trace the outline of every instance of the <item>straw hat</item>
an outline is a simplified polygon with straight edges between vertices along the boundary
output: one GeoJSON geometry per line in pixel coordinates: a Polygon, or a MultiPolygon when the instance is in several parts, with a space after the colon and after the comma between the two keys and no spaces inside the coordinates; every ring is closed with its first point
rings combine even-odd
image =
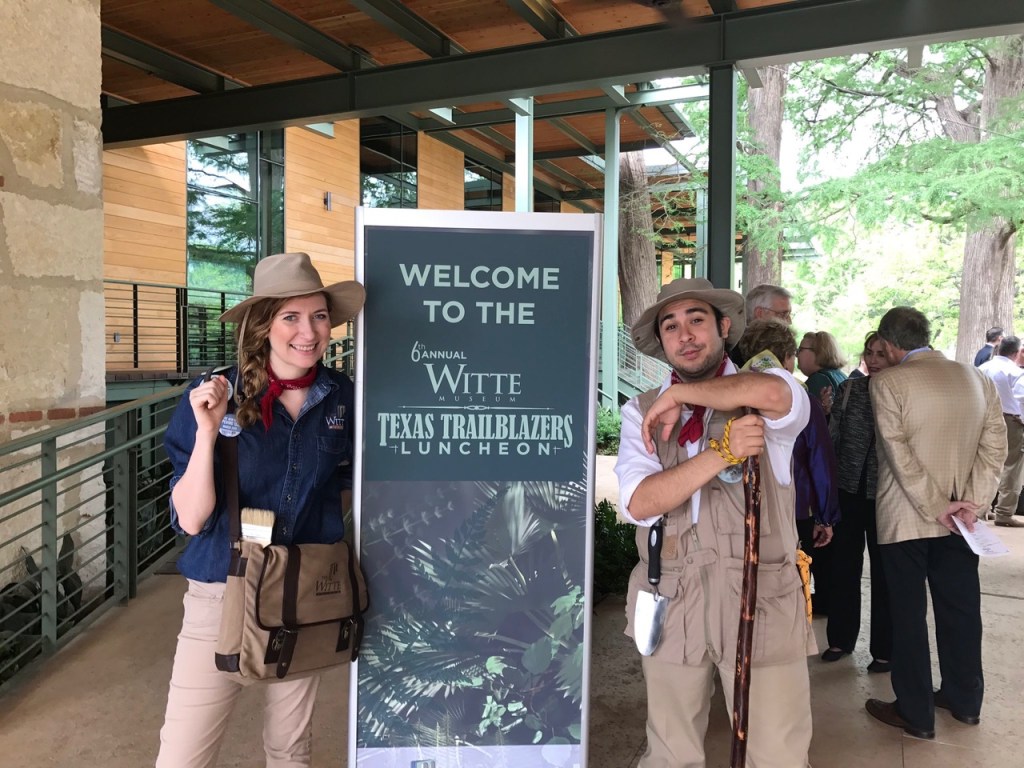
{"type": "Polygon", "coordinates": [[[240,323],[252,305],[264,299],[292,297],[324,292],[329,298],[330,320],[333,328],[353,318],[364,304],[365,291],[362,285],[355,281],[345,281],[326,286],[306,253],[298,252],[273,255],[259,262],[255,269],[253,284],[253,295],[220,315],[221,323],[240,323]]]}
{"type": "Polygon", "coordinates": [[[658,333],[658,322],[660,313],[668,305],[681,300],[690,299],[702,301],[714,307],[731,320],[731,324],[726,341],[727,347],[732,347],[742,335],[745,325],[744,299],[740,293],[731,290],[714,288],[711,282],[702,278],[679,278],[664,286],[660,292],[656,303],[644,310],[632,328],[632,337],[636,349],[648,355],[667,362],[658,333]]]}

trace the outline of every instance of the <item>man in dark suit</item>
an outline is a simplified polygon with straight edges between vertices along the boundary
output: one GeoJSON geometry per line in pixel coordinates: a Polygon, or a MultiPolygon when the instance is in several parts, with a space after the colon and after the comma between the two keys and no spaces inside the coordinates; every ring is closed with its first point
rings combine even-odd
{"type": "Polygon", "coordinates": [[[977,367],[988,361],[992,358],[995,349],[999,344],[1003,337],[1003,329],[1000,327],[992,327],[986,333],[986,343],[976,354],[974,361],[974,366],[977,367]]]}
{"type": "Polygon", "coordinates": [[[970,530],[977,519],[977,510],[994,496],[1007,450],[1006,431],[999,398],[992,381],[976,368],[950,360],[928,346],[931,336],[929,322],[921,312],[909,307],[895,307],[882,317],[878,330],[891,366],[871,378],[870,391],[875,418],[879,469],[876,502],[879,553],[889,591],[893,628],[892,683],[896,701],[867,700],[866,709],[873,717],[919,738],[934,739],[934,707],[949,709],[954,717],[967,725],[979,723],[984,688],[981,657],[982,630],[978,560],[956,528],[955,516],[970,530]],[[933,692],[928,630],[926,582],[931,593],[941,677],[940,690],[933,692]]]}

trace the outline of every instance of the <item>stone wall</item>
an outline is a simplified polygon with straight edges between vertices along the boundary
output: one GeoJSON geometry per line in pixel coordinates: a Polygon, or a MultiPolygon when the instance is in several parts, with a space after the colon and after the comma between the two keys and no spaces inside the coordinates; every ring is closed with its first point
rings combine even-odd
{"type": "MultiPolygon", "coordinates": [[[[102,408],[105,402],[101,134],[100,0],[0,0],[0,293],[0,444],[102,408]]],[[[15,457],[0,458],[0,494],[38,471],[38,465],[10,469],[15,457]]],[[[0,525],[0,545],[29,526],[28,512],[0,525]]],[[[15,557],[18,547],[39,546],[35,533],[0,549],[0,568],[15,557]]],[[[62,508],[95,493],[96,480],[62,496],[62,508]]],[[[62,530],[91,515],[90,509],[76,509],[61,518],[62,530]]],[[[0,510],[0,519],[35,501],[28,497],[0,510]]],[[[88,440],[75,449],[83,454],[95,449],[88,440]]]]}
{"type": "Polygon", "coordinates": [[[0,28],[4,34],[0,52],[0,326],[4,331],[0,350],[0,442],[11,439],[52,419],[58,420],[105,403],[103,331],[100,97],[100,33],[99,0],[4,0],[0,5],[0,28]]]}

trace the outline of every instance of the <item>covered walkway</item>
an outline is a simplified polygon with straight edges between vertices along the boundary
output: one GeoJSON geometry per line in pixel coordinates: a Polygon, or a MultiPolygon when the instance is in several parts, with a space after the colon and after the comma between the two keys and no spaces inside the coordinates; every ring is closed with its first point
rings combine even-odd
{"type": "MultiPolygon", "coordinates": [[[[140,582],[137,600],[113,609],[0,699],[0,762],[7,768],[81,767],[136,768],[154,764],[185,582],[179,577],[157,575],[140,582]]],[[[868,675],[865,626],[857,654],[830,665],[809,658],[815,728],[810,761],[815,768],[983,768],[1024,765],[1024,736],[1020,729],[1024,669],[1019,648],[1024,626],[1024,530],[1002,529],[998,531],[1014,553],[982,563],[982,582],[985,629],[984,652],[987,694],[980,727],[963,726],[944,711],[937,712],[935,742],[918,741],[872,720],[862,708],[867,697],[892,698],[888,675],[868,675]]],[[[611,596],[595,605],[591,680],[589,768],[633,768],[644,749],[645,702],[638,655],[623,633],[623,598],[611,596]]],[[[335,671],[324,678],[315,723],[314,765],[319,768],[344,766],[346,737],[342,691],[346,683],[344,671],[335,671]]],[[[236,768],[261,766],[259,691],[248,690],[232,718],[219,765],[236,768]]],[[[720,692],[712,711],[707,768],[728,766],[728,722],[720,692]]],[[[610,457],[598,461],[597,498],[615,496],[610,457]]],[[[824,645],[824,619],[816,619],[815,628],[820,645],[824,645]]]]}

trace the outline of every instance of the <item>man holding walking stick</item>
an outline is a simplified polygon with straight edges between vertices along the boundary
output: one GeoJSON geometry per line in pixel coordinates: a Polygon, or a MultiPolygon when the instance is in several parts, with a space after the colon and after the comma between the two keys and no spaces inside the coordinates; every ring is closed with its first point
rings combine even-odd
{"type": "Polygon", "coordinates": [[[748,456],[759,456],[761,493],[760,550],[752,650],[746,765],[750,768],[799,768],[807,765],[811,720],[806,656],[816,652],[796,560],[795,498],[790,469],[793,442],[806,424],[810,405],[804,389],[782,368],[760,373],[738,373],[725,351],[739,339],[744,327],[743,296],[733,291],[715,288],[704,279],[678,279],[665,287],[632,328],[637,350],[669,363],[674,371],[661,386],[630,400],[623,408],[618,473],[623,515],[638,526],[637,543],[641,561],[631,576],[627,605],[627,634],[634,637],[641,652],[648,697],[648,748],[638,768],[704,768],[704,742],[716,667],[722,681],[728,707],[732,709],[743,568],[745,503],[741,461],[748,456]]]}

